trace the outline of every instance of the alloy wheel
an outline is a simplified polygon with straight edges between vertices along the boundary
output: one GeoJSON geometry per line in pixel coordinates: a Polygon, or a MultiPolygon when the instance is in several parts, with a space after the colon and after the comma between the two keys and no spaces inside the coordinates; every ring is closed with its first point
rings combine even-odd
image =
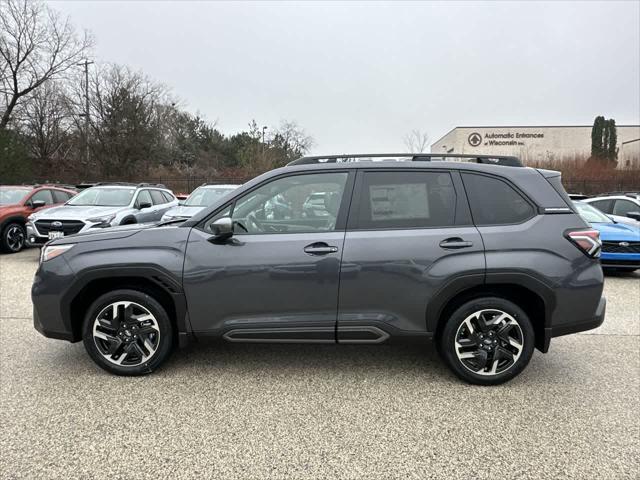
{"type": "Polygon", "coordinates": [[[504,373],[516,364],[523,351],[524,339],[523,331],[520,325],[513,316],[503,311],[495,309],[485,309],[474,312],[465,319],[458,328],[455,339],[455,349],[457,357],[465,368],[478,375],[496,375],[504,373]]]}
{"type": "Polygon", "coordinates": [[[7,245],[12,252],[17,252],[23,248],[25,240],[25,234],[22,228],[18,225],[14,225],[10,225],[6,233],[6,241],[7,245]]]}
{"type": "Polygon", "coordinates": [[[160,330],[156,318],[148,309],[137,303],[129,301],[118,301],[110,304],[103,308],[94,320],[92,332],[95,345],[102,356],[111,363],[123,367],[134,367],[146,362],[156,353],[160,342],[160,330]]]}

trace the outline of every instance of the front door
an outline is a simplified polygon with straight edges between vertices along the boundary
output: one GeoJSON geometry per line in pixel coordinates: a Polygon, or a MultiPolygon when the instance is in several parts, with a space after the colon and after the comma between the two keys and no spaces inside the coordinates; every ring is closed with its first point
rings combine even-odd
{"type": "Polygon", "coordinates": [[[221,211],[192,230],[187,246],[183,276],[192,327],[197,334],[223,335],[229,341],[335,342],[339,272],[345,232],[347,200],[350,196],[350,173],[344,170],[319,173],[290,174],[271,180],[237,198],[221,211]],[[211,223],[222,216],[231,216],[234,227],[234,236],[222,243],[211,242],[211,223]]]}
{"type": "Polygon", "coordinates": [[[384,341],[389,337],[417,337],[428,334],[427,311],[442,289],[461,279],[466,283],[481,284],[484,279],[485,264],[483,243],[477,228],[473,226],[458,172],[430,170],[385,170],[359,171],[353,196],[342,260],[337,339],[339,343],[376,343],[384,341]]]}

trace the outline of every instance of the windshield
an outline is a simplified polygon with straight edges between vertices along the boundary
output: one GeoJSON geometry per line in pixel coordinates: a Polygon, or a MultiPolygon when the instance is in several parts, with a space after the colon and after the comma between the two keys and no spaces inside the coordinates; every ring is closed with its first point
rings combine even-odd
{"type": "Polygon", "coordinates": [[[574,202],[580,216],[586,221],[590,223],[612,223],[612,220],[610,218],[594,207],[588,204],[580,202],[574,202]]]}
{"type": "Polygon", "coordinates": [[[184,204],[186,206],[198,206],[205,207],[210,206],[223,196],[235,189],[231,187],[199,187],[190,195],[184,204]]]}
{"type": "Polygon", "coordinates": [[[100,187],[98,188],[90,188],[80,193],[70,200],[67,204],[77,206],[125,206],[129,205],[135,192],[135,188],[126,188],[118,187],[110,188],[100,187]]]}
{"type": "Polygon", "coordinates": [[[0,205],[16,204],[20,202],[31,190],[27,188],[0,188],[0,205]]]}

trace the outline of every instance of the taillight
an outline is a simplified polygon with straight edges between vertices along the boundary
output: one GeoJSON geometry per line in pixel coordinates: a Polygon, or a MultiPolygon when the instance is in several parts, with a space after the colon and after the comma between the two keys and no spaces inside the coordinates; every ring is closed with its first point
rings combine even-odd
{"type": "Polygon", "coordinates": [[[566,235],[570,241],[587,255],[591,257],[596,258],[600,256],[602,243],[601,243],[599,231],[592,229],[586,229],[584,230],[576,230],[567,232],[566,235]]]}

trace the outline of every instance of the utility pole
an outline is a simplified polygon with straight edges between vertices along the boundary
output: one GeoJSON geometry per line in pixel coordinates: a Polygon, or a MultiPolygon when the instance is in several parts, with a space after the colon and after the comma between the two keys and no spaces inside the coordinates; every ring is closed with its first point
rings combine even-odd
{"type": "Polygon", "coordinates": [[[88,142],[89,134],[90,115],[89,110],[89,81],[88,66],[94,63],[93,61],[88,61],[86,58],[85,61],[76,65],[84,66],[85,76],[85,110],[83,115],[85,118],[84,145],[85,163],[87,166],[89,163],[89,140],[88,142]]]}
{"type": "Polygon", "coordinates": [[[265,131],[266,131],[268,127],[267,126],[263,126],[262,129],[262,155],[264,158],[265,146],[265,131]]]}

